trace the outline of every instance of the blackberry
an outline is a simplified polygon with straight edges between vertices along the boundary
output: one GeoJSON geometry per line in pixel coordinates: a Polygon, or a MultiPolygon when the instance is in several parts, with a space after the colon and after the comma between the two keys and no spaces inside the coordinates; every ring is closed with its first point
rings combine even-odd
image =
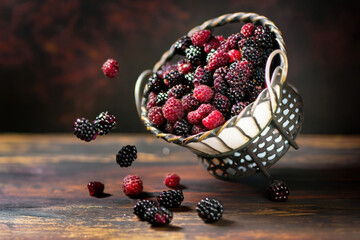
{"type": "Polygon", "coordinates": [[[193,83],[195,87],[201,85],[206,85],[211,86],[213,83],[212,78],[212,74],[208,71],[203,68],[204,67],[199,66],[195,71],[193,83]]]}
{"type": "Polygon", "coordinates": [[[230,36],[229,36],[227,40],[222,43],[218,49],[218,50],[222,50],[227,52],[228,51],[232,49],[237,49],[238,47],[238,41],[239,41],[246,36],[242,35],[244,34],[238,33],[237,34],[233,34],[230,36]]]}
{"type": "Polygon", "coordinates": [[[194,66],[197,66],[201,64],[202,62],[203,55],[204,55],[202,50],[201,48],[197,46],[192,45],[190,46],[185,51],[186,57],[190,63],[194,66]]]}
{"type": "Polygon", "coordinates": [[[267,190],[269,197],[272,201],[278,202],[282,202],[287,200],[288,199],[288,195],[290,194],[287,184],[282,181],[279,180],[275,180],[268,186],[267,190]]]}
{"type": "Polygon", "coordinates": [[[174,134],[180,136],[184,136],[184,137],[188,136],[191,130],[191,127],[188,122],[184,119],[175,122],[174,127],[174,134]]]}
{"type": "Polygon", "coordinates": [[[263,50],[259,48],[255,47],[244,47],[242,51],[242,58],[247,60],[248,61],[256,65],[256,64],[260,64],[262,60],[263,54],[263,50]]]}
{"type": "Polygon", "coordinates": [[[262,52],[261,61],[259,65],[260,66],[263,68],[267,67],[266,66],[266,63],[269,56],[274,50],[275,49],[269,48],[267,49],[266,49],[262,52]]]}
{"type": "Polygon", "coordinates": [[[142,220],[146,220],[144,218],[144,215],[145,213],[148,208],[157,207],[157,203],[153,200],[140,200],[134,205],[133,209],[133,213],[137,216],[142,220]]]}
{"type": "Polygon", "coordinates": [[[193,87],[194,73],[191,72],[185,75],[185,79],[184,83],[192,89],[193,87]]]}
{"type": "Polygon", "coordinates": [[[116,125],[116,117],[106,111],[107,112],[102,112],[99,116],[98,115],[94,121],[94,124],[97,129],[98,129],[99,133],[99,135],[104,135],[109,133],[111,129],[113,129],[116,125]]]}
{"type": "Polygon", "coordinates": [[[197,206],[196,209],[200,218],[202,218],[206,223],[210,223],[219,221],[221,218],[224,210],[221,202],[215,199],[213,199],[205,198],[200,201],[197,206]]]}
{"type": "Polygon", "coordinates": [[[185,35],[185,36],[182,37],[174,43],[174,47],[175,53],[179,54],[180,55],[185,55],[185,49],[187,49],[192,43],[191,38],[185,35]]]}
{"type": "Polygon", "coordinates": [[[90,141],[95,139],[98,134],[99,134],[97,129],[94,124],[87,119],[85,118],[79,118],[75,121],[74,125],[74,129],[73,133],[77,136],[76,137],[87,142],[91,142],[90,141]]]}
{"type": "Polygon", "coordinates": [[[243,102],[238,102],[238,103],[233,105],[231,109],[231,116],[236,116],[250,103],[247,101],[243,102]]]}
{"type": "Polygon", "coordinates": [[[254,71],[253,72],[252,76],[254,81],[257,85],[260,85],[265,83],[265,69],[260,67],[256,67],[254,71]]]}
{"type": "Polygon", "coordinates": [[[223,94],[223,95],[226,94],[227,85],[225,79],[226,73],[227,75],[228,68],[226,67],[221,67],[217,69],[216,69],[213,75],[214,83],[214,88],[215,92],[217,92],[223,94]]]}
{"type": "Polygon", "coordinates": [[[161,68],[157,73],[160,77],[164,78],[165,75],[174,70],[177,70],[177,64],[172,64],[168,62],[165,63],[165,64],[161,66],[161,68]]]}
{"type": "Polygon", "coordinates": [[[255,86],[252,90],[250,94],[249,99],[251,102],[255,101],[258,96],[263,90],[264,88],[261,86],[255,86]]]}
{"type": "Polygon", "coordinates": [[[176,70],[171,70],[170,72],[165,75],[163,80],[165,84],[166,85],[170,88],[183,82],[184,78],[184,74],[183,74],[176,70]]]}
{"type": "Polygon", "coordinates": [[[226,96],[222,95],[223,94],[216,93],[213,100],[212,105],[217,109],[224,115],[227,115],[229,111],[231,104],[229,100],[226,96]]]}
{"type": "Polygon", "coordinates": [[[158,203],[162,206],[166,208],[175,208],[179,207],[184,199],[184,197],[182,191],[183,190],[170,190],[166,191],[163,191],[157,198],[158,203]]]}
{"type": "Polygon", "coordinates": [[[245,47],[251,47],[258,48],[259,46],[258,42],[257,42],[255,37],[253,36],[250,37],[245,39],[247,40],[243,41],[241,48],[243,49],[245,47]]]}
{"type": "Polygon", "coordinates": [[[168,93],[164,92],[160,92],[157,96],[156,105],[161,106],[167,101],[168,97],[168,93]]]}
{"type": "Polygon", "coordinates": [[[156,73],[153,73],[151,77],[149,77],[148,84],[149,89],[151,92],[158,93],[164,88],[163,81],[160,76],[156,73]]]}
{"type": "Polygon", "coordinates": [[[182,97],[181,101],[183,108],[187,111],[192,111],[196,109],[200,104],[201,103],[197,100],[195,98],[192,93],[190,93],[182,97]]]}
{"type": "Polygon", "coordinates": [[[256,41],[260,47],[265,48],[271,48],[273,47],[273,43],[274,41],[272,33],[268,30],[263,28],[260,26],[256,28],[254,33],[256,40],[256,41]],[[262,29],[259,28],[261,27],[262,29]]]}
{"type": "Polygon", "coordinates": [[[172,221],[173,215],[173,213],[168,209],[164,207],[149,207],[151,208],[147,208],[144,214],[144,220],[145,220],[151,224],[154,225],[164,225],[168,224],[172,221]]]}
{"type": "Polygon", "coordinates": [[[243,88],[239,86],[235,86],[237,87],[231,87],[227,89],[226,95],[232,104],[235,104],[245,99],[247,95],[243,88]]]}
{"type": "Polygon", "coordinates": [[[125,145],[127,146],[123,146],[116,156],[116,161],[120,166],[121,167],[127,167],[131,166],[132,162],[137,158],[137,150],[135,146],[133,145],[125,145]]]}
{"type": "Polygon", "coordinates": [[[228,70],[225,76],[225,79],[229,86],[231,87],[235,87],[243,84],[247,79],[247,75],[241,68],[240,62],[236,61],[238,62],[235,62],[230,65],[228,70]]]}
{"type": "Polygon", "coordinates": [[[206,58],[206,62],[210,62],[209,61],[211,57],[216,51],[216,49],[211,49],[209,53],[207,54],[206,58]]]}
{"type": "Polygon", "coordinates": [[[181,84],[177,84],[179,85],[176,85],[169,90],[167,94],[168,96],[168,98],[173,97],[177,98],[179,99],[183,97],[181,96],[184,96],[189,90],[188,86],[181,84]]]}

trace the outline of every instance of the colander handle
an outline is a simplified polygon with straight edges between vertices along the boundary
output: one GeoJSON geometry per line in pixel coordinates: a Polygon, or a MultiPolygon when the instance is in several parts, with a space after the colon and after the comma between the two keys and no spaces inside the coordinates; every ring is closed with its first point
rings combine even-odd
{"type": "Polygon", "coordinates": [[[146,70],[141,73],[136,82],[134,90],[135,101],[138,114],[141,118],[141,103],[143,95],[143,90],[147,82],[149,75],[153,72],[150,70],[146,70]]]}

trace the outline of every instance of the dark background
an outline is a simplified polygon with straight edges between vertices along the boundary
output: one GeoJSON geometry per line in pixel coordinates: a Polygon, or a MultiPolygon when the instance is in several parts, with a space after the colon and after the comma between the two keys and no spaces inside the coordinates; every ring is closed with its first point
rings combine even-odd
{"type": "Polygon", "coordinates": [[[305,106],[305,121],[302,132],[316,134],[341,134],[360,133],[359,115],[359,69],[360,65],[359,24],[359,4],[355,1],[286,1],[274,0],[262,1],[244,0],[190,1],[156,1],[137,0],[103,1],[94,0],[22,1],[0,0],[0,132],[71,132],[74,120],[78,117],[95,118],[101,111],[108,110],[118,117],[119,123],[116,132],[144,132],[145,128],[137,116],[133,94],[134,85],[138,75],[145,69],[151,68],[154,64],[176,39],[185,34],[193,27],[208,19],[227,13],[242,11],[253,12],[267,16],[282,30],[287,47],[289,62],[288,82],[296,86],[300,92],[305,106]],[[116,58],[121,66],[118,77],[114,79],[105,78],[100,69],[106,58],[116,58]]]}

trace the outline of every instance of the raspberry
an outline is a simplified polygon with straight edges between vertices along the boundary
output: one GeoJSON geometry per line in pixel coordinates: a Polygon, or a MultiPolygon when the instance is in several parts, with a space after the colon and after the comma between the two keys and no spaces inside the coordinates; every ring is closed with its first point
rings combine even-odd
{"type": "Polygon", "coordinates": [[[190,46],[185,51],[186,57],[189,62],[194,66],[197,66],[201,64],[203,56],[204,55],[202,49],[199,47],[192,45],[190,46]]]}
{"type": "Polygon", "coordinates": [[[182,191],[183,190],[169,190],[167,191],[163,191],[158,197],[157,195],[157,200],[160,205],[166,208],[176,208],[180,206],[184,199],[184,197],[182,191]]]}
{"type": "Polygon", "coordinates": [[[170,72],[165,75],[163,80],[165,84],[166,85],[170,88],[183,82],[184,80],[184,75],[178,71],[176,70],[171,70],[170,72]]]}
{"type": "Polygon", "coordinates": [[[178,84],[178,85],[173,86],[168,92],[167,94],[169,98],[172,97],[178,98],[179,99],[183,97],[181,96],[183,96],[189,91],[188,87],[182,84],[178,84]]]}
{"type": "Polygon", "coordinates": [[[185,111],[190,111],[194,110],[200,105],[199,101],[195,99],[195,97],[191,94],[193,93],[190,93],[182,97],[181,102],[183,107],[185,111]]]}
{"type": "Polygon", "coordinates": [[[180,55],[185,55],[185,49],[189,47],[192,43],[190,37],[186,36],[184,36],[182,37],[174,43],[175,54],[176,53],[180,55]]]}
{"type": "Polygon", "coordinates": [[[153,207],[146,209],[146,210],[144,214],[144,220],[148,222],[153,225],[164,225],[168,224],[172,221],[173,215],[173,214],[171,211],[164,207],[153,207]]]}
{"type": "Polygon", "coordinates": [[[211,38],[208,42],[204,44],[204,50],[207,54],[208,53],[213,49],[215,49],[215,50],[220,46],[220,42],[219,40],[215,38],[211,38]]]}
{"type": "Polygon", "coordinates": [[[101,196],[103,194],[104,188],[104,184],[103,184],[100,182],[89,182],[87,186],[89,191],[89,195],[92,196],[101,196]]]}
{"type": "Polygon", "coordinates": [[[217,35],[214,37],[218,40],[220,41],[218,42],[221,42],[225,40],[225,38],[221,35],[217,35]]]}
{"type": "Polygon", "coordinates": [[[146,109],[148,110],[153,107],[157,105],[157,96],[154,92],[150,92],[148,96],[148,100],[147,102],[146,109]]]}
{"type": "Polygon", "coordinates": [[[228,53],[224,51],[218,50],[213,54],[209,60],[208,65],[210,71],[212,71],[220,67],[227,65],[227,64],[230,60],[230,57],[228,53]]]}
{"type": "Polygon", "coordinates": [[[224,211],[223,206],[219,200],[213,199],[205,198],[207,199],[202,199],[198,204],[196,208],[197,211],[200,218],[204,220],[207,223],[216,222],[220,220],[224,211]]]}
{"type": "Polygon", "coordinates": [[[112,59],[108,59],[104,64],[103,63],[102,70],[105,76],[107,76],[109,78],[114,78],[118,73],[119,69],[119,65],[116,60],[112,59]]]}
{"type": "Polygon", "coordinates": [[[212,89],[209,86],[205,85],[198,85],[194,90],[193,95],[196,99],[202,103],[205,103],[210,102],[213,97],[214,93],[212,89]]]}
{"type": "Polygon", "coordinates": [[[116,161],[120,166],[121,167],[127,167],[131,166],[132,162],[137,158],[137,150],[135,146],[133,145],[125,145],[127,146],[123,146],[116,156],[116,161]]]}
{"type": "Polygon", "coordinates": [[[168,97],[168,93],[166,92],[160,92],[157,96],[156,101],[156,105],[160,106],[164,104],[167,101],[168,97]]]}
{"type": "Polygon", "coordinates": [[[141,180],[138,176],[134,175],[128,175],[123,179],[122,188],[124,192],[127,196],[136,196],[140,194],[142,192],[143,188],[143,184],[141,180]]]}
{"type": "Polygon", "coordinates": [[[186,74],[192,71],[193,69],[193,67],[191,63],[187,62],[183,63],[179,63],[178,66],[177,70],[181,73],[184,74],[186,74]]]}
{"type": "Polygon", "coordinates": [[[175,121],[179,120],[184,116],[185,112],[180,101],[177,99],[173,97],[172,97],[167,100],[162,109],[163,113],[163,116],[169,121],[175,122],[175,121]]]}
{"type": "Polygon", "coordinates": [[[116,117],[106,111],[107,112],[102,112],[99,116],[98,115],[94,121],[94,124],[97,129],[98,129],[99,135],[104,135],[109,133],[111,129],[113,129],[116,125],[116,117]]]}
{"type": "Polygon", "coordinates": [[[246,101],[247,102],[239,102],[233,105],[231,109],[231,116],[235,116],[240,114],[240,112],[250,103],[246,101]]]}
{"type": "Polygon", "coordinates": [[[214,106],[210,104],[201,104],[197,110],[196,111],[199,116],[197,117],[200,118],[202,120],[203,118],[207,116],[214,110],[215,110],[214,106]]]}
{"type": "Polygon", "coordinates": [[[156,73],[153,73],[151,77],[149,77],[148,83],[149,91],[156,93],[158,93],[162,90],[164,89],[163,79],[156,73]]]}
{"type": "Polygon", "coordinates": [[[195,125],[192,127],[191,134],[194,135],[195,135],[202,132],[207,131],[209,130],[205,127],[205,126],[201,124],[202,125],[195,125]]]}
{"type": "Polygon", "coordinates": [[[175,122],[174,127],[174,134],[178,135],[179,136],[183,136],[185,137],[189,135],[191,128],[188,122],[184,119],[175,122]]]}
{"type": "Polygon", "coordinates": [[[202,119],[201,117],[202,116],[198,114],[198,111],[192,111],[187,114],[187,119],[189,123],[193,125],[198,124],[200,124],[202,119]]]}
{"type": "Polygon", "coordinates": [[[212,85],[212,76],[210,72],[206,70],[201,66],[199,66],[195,71],[193,82],[194,86],[196,87],[200,85],[212,85]]]}
{"type": "Polygon", "coordinates": [[[287,200],[288,199],[289,191],[287,184],[282,181],[276,180],[274,180],[269,186],[267,189],[268,195],[269,193],[269,198],[273,201],[278,202],[282,202],[287,200]]]}
{"type": "Polygon", "coordinates": [[[237,49],[233,49],[229,51],[228,54],[230,58],[229,62],[239,61],[241,60],[241,56],[242,56],[240,51],[236,50],[237,49]]]}
{"type": "Polygon", "coordinates": [[[221,125],[225,122],[225,119],[221,112],[217,110],[213,110],[209,115],[202,120],[203,125],[209,129],[213,129],[221,125]]]}
{"type": "Polygon", "coordinates": [[[168,174],[167,174],[164,180],[164,184],[169,187],[171,188],[175,188],[179,186],[180,181],[180,177],[176,174],[170,173],[168,174]]]}
{"type": "Polygon", "coordinates": [[[210,62],[209,61],[212,56],[216,51],[215,49],[211,49],[209,53],[207,54],[206,58],[206,62],[210,62]]]}
{"type": "Polygon", "coordinates": [[[255,47],[244,47],[243,49],[242,58],[245,59],[250,62],[256,65],[256,64],[260,64],[260,63],[262,59],[263,54],[263,50],[255,47]]]}
{"type": "Polygon", "coordinates": [[[241,29],[241,33],[246,37],[248,37],[252,35],[255,29],[255,26],[251,23],[246,23],[248,24],[243,25],[241,29]]]}
{"type": "Polygon", "coordinates": [[[192,43],[196,46],[201,47],[211,38],[211,31],[209,30],[200,30],[192,34],[191,39],[192,43]]]}
{"type": "Polygon", "coordinates": [[[162,108],[160,107],[152,107],[149,111],[148,113],[148,117],[151,123],[152,123],[158,127],[162,125],[164,123],[165,119],[162,112],[162,108]]]}
{"type": "Polygon", "coordinates": [[[142,220],[145,220],[144,216],[146,211],[149,208],[156,207],[159,205],[153,200],[140,200],[134,205],[133,209],[133,213],[137,216],[142,220]]]}
{"type": "Polygon", "coordinates": [[[219,93],[216,93],[213,100],[212,105],[223,114],[225,115],[229,112],[231,104],[228,98],[225,96],[219,93]]]}
{"type": "Polygon", "coordinates": [[[91,142],[90,141],[95,139],[99,133],[98,134],[98,130],[92,122],[85,118],[79,118],[75,121],[74,126],[74,130],[73,132],[76,137],[87,142],[91,142]]]}

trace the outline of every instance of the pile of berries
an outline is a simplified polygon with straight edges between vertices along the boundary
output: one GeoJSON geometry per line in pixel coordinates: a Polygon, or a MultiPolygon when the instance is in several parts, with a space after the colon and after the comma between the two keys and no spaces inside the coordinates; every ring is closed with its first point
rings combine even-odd
{"type": "Polygon", "coordinates": [[[265,87],[265,67],[268,56],[277,47],[274,34],[264,26],[255,26],[251,22],[242,26],[241,31],[226,38],[218,35],[214,36],[210,30],[201,30],[190,36],[184,36],[173,44],[173,48],[176,54],[184,57],[175,64],[166,63],[159,71],[153,73],[148,80],[148,90],[147,103],[148,117],[152,124],[164,132],[186,137],[221,126],[225,121],[238,114],[249,104],[254,101],[265,87]]]}
{"type": "Polygon", "coordinates": [[[75,121],[74,126],[74,130],[73,132],[75,136],[84,141],[89,142],[92,140],[95,140],[98,135],[104,135],[109,133],[111,129],[113,129],[116,125],[116,120],[115,116],[106,111],[99,114],[94,121],[91,122],[91,121],[85,118],[79,118],[75,121]]]}

